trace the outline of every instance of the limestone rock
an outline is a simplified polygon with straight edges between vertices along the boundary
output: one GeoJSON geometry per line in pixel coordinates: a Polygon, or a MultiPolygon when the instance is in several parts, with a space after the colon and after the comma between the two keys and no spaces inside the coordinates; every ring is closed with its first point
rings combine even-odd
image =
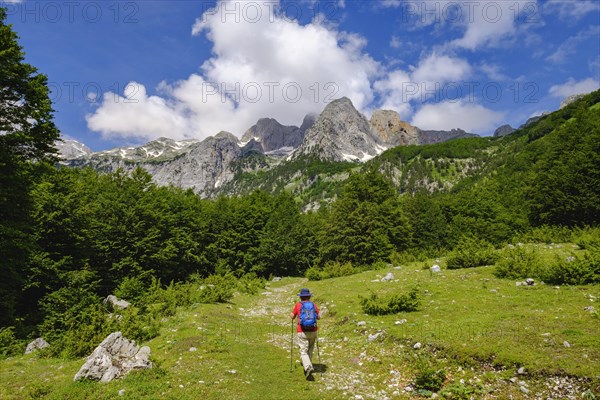
{"type": "Polygon", "coordinates": [[[343,97],[329,103],[306,134],[304,141],[293,154],[293,158],[299,158],[306,155],[316,157],[322,160],[362,162],[369,160],[385,150],[377,136],[373,134],[368,121],[362,114],[355,109],[350,99],[343,97]]]}
{"type": "Polygon", "coordinates": [[[370,123],[372,130],[379,138],[381,142],[391,147],[401,145],[415,145],[419,144],[420,130],[417,128],[401,120],[400,116],[397,112],[390,110],[375,110],[371,116],[370,123]]]}
{"type": "Polygon", "coordinates": [[[442,272],[441,271],[441,270],[440,266],[436,264],[437,265],[434,265],[430,268],[431,272],[436,273],[442,272]]]}
{"type": "Polygon", "coordinates": [[[114,295],[110,295],[105,299],[102,302],[112,308],[112,310],[120,310],[128,308],[132,304],[124,300],[119,299],[115,296],[114,295]]]}
{"type": "Polygon", "coordinates": [[[572,103],[584,97],[586,95],[584,94],[575,94],[565,98],[561,103],[560,105],[560,109],[562,109],[566,107],[572,103]]]}
{"type": "Polygon", "coordinates": [[[248,142],[252,140],[259,144],[261,150],[265,153],[275,151],[284,148],[296,149],[301,144],[305,136],[306,132],[314,123],[317,115],[309,114],[304,119],[301,127],[293,126],[285,126],[281,124],[276,120],[272,118],[260,118],[257,123],[247,130],[242,137],[242,142],[248,142]]]}
{"type": "Polygon", "coordinates": [[[394,277],[393,273],[389,272],[382,278],[381,277],[381,282],[385,282],[390,281],[394,279],[394,277]]]}
{"type": "Polygon", "coordinates": [[[150,352],[150,348],[146,346],[140,348],[133,342],[124,337],[121,332],[114,332],[109,335],[92,353],[74,377],[74,381],[86,378],[103,382],[109,382],[127,374],[134,369],[139,369],[152,368],[152,364],[149,360],[150,352]]]}
{"type": "Polygon", "coordinates": [[[41,337],[34,340],[27,345],[25,352],[25,354],[29,354],[35,351],[40,350],[46,348],[50,346],[48,342],[42,338],[41,337]]]}
{"type": "Polygon", "coordinates": [[[57,148],[60,158],[65,160],[70,159],[75,159],[79,158],[84,157],[93,153],[93,152],[89,147],[84,144],[74,140],[66,139],[61,140],[63,141],[55,141],[55,147],[57,148]]]}
{"type": "Polygon", "coordinates": [[[496,129],[493,135],[493,137],[501,137],[506,136],[514,132],[516,129],[511,126],[507,124],[501,126],[496,129]]]}

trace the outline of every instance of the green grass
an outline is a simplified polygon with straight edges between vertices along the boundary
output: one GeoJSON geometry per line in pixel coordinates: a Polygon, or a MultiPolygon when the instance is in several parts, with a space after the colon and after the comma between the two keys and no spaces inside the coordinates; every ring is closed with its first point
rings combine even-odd
{"type": "MultiPolygon", "coordinates": [[[[404,264],[400,270],[391,268],[314,282],[299,278],[287,278],[269,285],[262,294],[252,295],[238,294],[229,304],[203,305],[182,309],[162,325],[161,335],[145,344],[151,347],[155,369],[132,373],[123,379],[106,384],[71,381],[84,360],[64,360],[38,357],[34,355],[16,357],[0,362],[1,399],[217,399],[345,399],[360,395],[365,398],[415,398],[403,390],[425,371],[443,370],[445,374],[444,388],[460,393],[476,393],[476,397],[522,398],[519,387],[509,381],[520,366],[525,367],[528,374],[518,379],[527,381],[530,392],[548,395],[545,381],[555,375],[587,378],[586,382],[579,382],[578,397],[585,389],[598,390],[600,377],[600,321],[583,307],[594,305],[598,310],[599,286],[553,286],[541,284],[531,287],[516,286],[515,281],[495,278],[492,266],[458,270],[444,270],[433,275],[419,263],[404,264]],[[313,382],[304,381],[295,346],[291,374],[289,356],[290,324],[288,316],[301,287],[309,287],[323,313],[320,329],[320,355],[323,366],[313,382]],[[419,311],[372,317],[362,312],[359,295],[365,297],[372,293],[384,296],[407,292],[417,286],[422,298],[419,311]],[[388,272],[395,274],[394,282],[372,282],[388,272]],[[376,340],[368,342],[368,334],[382,333],[376,340]],[[412,349],[416,342],[422,343],[422,349],[412,349]],[[120,389],[125,389],[125,396],[117,396],[120,389]],[[358,321],[366,321],[366,326],[357,326],[358,321]],[[563,346],[566,340],[572,347],[563,346]],[[405,323],[396,325],[403,318],[405,323]]],[[[555,253],[573,249],[572,245],[563,245],[559,248],[539,245],[540,252],[549,259],[555,253]]]]}

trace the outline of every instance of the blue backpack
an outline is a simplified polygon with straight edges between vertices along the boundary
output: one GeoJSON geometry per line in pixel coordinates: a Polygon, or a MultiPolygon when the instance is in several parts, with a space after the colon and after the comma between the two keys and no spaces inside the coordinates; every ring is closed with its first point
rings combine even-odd
{"type": "Polygon", "coordinates": [[[301,302],[301,307],[300,311],[299,316],[300,325],[303,331],[312,331],[316,330],[317,324],[317,314],[316,309],[314,303],[309,301],[301,302]]]}

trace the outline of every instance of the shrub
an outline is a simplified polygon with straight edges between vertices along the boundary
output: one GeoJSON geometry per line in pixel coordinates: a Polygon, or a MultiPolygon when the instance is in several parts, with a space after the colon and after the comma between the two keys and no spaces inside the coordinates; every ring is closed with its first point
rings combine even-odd
{"type": "Polygon", "coordinates": [[[542,277],[545,282],[552,284],[567,284],[572,285],[595,284],[600,283],[600,249],[590,251],[581,258],[573,256],[565,258],[557,258],[555,262],[549,266],[542,277]]]}
{"type": "Polygon", "coordinates": [[[254,273],[250,273],[241,277],[238,281],[237,286],[239,291],[243,293],[252,294],[257,294],[259,291],[264,289],[266,285],[265,279],[259,277],[254,273]]]}
{"type": "Polygon", "coordinates": [[[389,264],[383,261],[377,261],[371,265],[370,269],[373,270],[379,270],[389,268],[390,266],[389,264]]]}
{"type": "Polygon", "coordinates": [[[124,278],[119,285],[114,291],[114,295],[119,298],[135,303],[141,299],[145,295],[148,285],[149,277],[148,279],[145,274],[144,276],[128,277],[124,278]]]}
{"type": "Polygon", "coordinates": [[[136,306],[131,306],[119,313],[120,317],[113,319],[115,327],[111,331],[121,331],[126,338],[141,342],[146,341],[158,336],[160,327],[159,319],[153,316],[149,313],[140,313],[140,310],[136,306]]]}
{"type": "Polygon", "coordinates": [[[308,279],[313,281],[332,278],[346,276],[354,274],[360,271],[351,265],[353,264],[349,262],[343,263],[336,261],[326,263],[325,267],[321,269],[317,267],[312,267],[308,269],[305,275],[308,279]]]}
{"type": "Polygon", "coordinates": [[[195,293],[193,297],[195,303],[214,303],[221,302],[221,303],[229,301],[233,296],[233,294],[237,286],[236,278],[230,274],[224,275],[211,275],[204,280],[203,283],[195,293]]]}
{"type": "Polygon", "coordinates": [[[0,358],[4,358],[18,354],[22,354],[24,347],[22,342],[18,341],[15,335],[14,331],[14,327],[10,326],[11,327],[1,328],[0,331],[0,358]]]}
{"type": "Polygon", "coordinates": [[[459,242],[454,250],[449,254],[447,261],[447,268],[450,269],[470,268],[493,264],[497,258],[494,248],[490,243],[482,239],[478,239],[474,237],[464,237],[459,242]]]}
{"type": "Polygon", "coordinates": [[[441,389],[443,385],[446,378],[446,374],[444,370],[436,370],[432,368],[427,367],[420,370],[415,379],[415,388],[418,390],[426,390],[436,392],[441,389]]]}
{"type": "Polygon", "coordinates": [[[395,314],[401,312],[410,312],[418,310],[420,304],[420,300],[417,288],[413,288],[408,294],[395,294],[388,298],[379,298],[377,294],[373,293],[367,298],[359,296],[361,305],[364,312],[371,315],[380,315],[395,314]]]}
{"type": "Polygon", "coordinates": [[[582,249],[594,250],[595,249],[600,249],[600,228],[585,228],[579,231],[574,235],[575,237],[574,242],[582,249]]]}
{"type": "Polygon", "coordinates": [[[538,253],[535,249],[529,249],[523,246],[516,246],[518,247],[503,249],[495,268],[494,273],[495,277],[513,279],[532,277],[538,277],[541,275],[542,267],[542,262],[538,253]]]}
{"type": "Polygon", "coordinates": [[[322,279],[321,276],[321,270],[317,267],[312,267],[308,268],[305,274],[306,278],[310,281],[317,281],[322,279]]]}
{"type": "Polygon", "coordinates": [[[528,231],[517,236],[515,239],[520,242],[539,243],[544,243],[548,244],[553,243],[564,243],[572,241],[573,232],[571,228],[564,226],[559,226],[541,225],[543,226],[535,227],[528,231]]]}
{"type": "Polygon", "coordinates": [[[359,271],[353,267],[351,262],[341,263],[336,261],[334,262],[328,262],[322,272],[323,279],[346,276],[351,275],[359,271]]]}
{"type": "Polygon", "coordinates": [[[63,357],[70,358],[80,357],[89,355],[107,335],[111,333],[111,325],[108,320],[107,315],[100,304],[94,304],[79,313],[65,322],[69,325],[64,332],[53,332],[49,341],[52,345],[49,349],[52,355],[59,355],[63,357]],[[54,340],[52,340],[52,335],[56,335],[54,340]]]}
{"type": "Polygon", "coordinates": [[[480,384],[476,386],[466,385],[459,383],[454,383],[449,385],[445,388],[439,393],[444,399],[453,400],[469,400],[473,398],[479,398],[484,392],[480,384]]]}

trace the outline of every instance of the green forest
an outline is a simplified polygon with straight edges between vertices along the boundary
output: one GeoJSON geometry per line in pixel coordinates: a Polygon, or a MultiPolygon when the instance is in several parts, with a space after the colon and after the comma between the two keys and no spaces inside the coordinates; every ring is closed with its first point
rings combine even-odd
{"type": "MultiPolygon", "coordinates": [[[[60,168],[53,145],[60,135],[53,122],[46,77],[24,61],[24,53],[10,27],[4,24],[5,11],[0,8],[0,233],[0,356],[21,353],[27,340],[42,336],[52,343],[52,353],[72,357],[86,355],[115,326],[134,339],[145,340],[157,335],[159,320],[180,305],[227,300],[235,290],[255,292],[272,276],[305,276],[314,281],[431,257],[448,256],[448,268],[466,268],[493,263],[501,246],[527,240],[557,243],[571,241],[588,251],[584,258],[545,266],[515,262],[498,269],[497,275],[508,278],[538,277],[550,282],[573,284],[600,283],[600,90],[503,138],[467,138],[434,145],[396,147],[360,167],[341,165],[339,171],[348,171],[350,177],[338,186],[335,201],[324,202],[318,211],[303,212],[300,194],[284,190],[255,190],[245,195],[202,199],[189,190],[156,186],[144,170],[103,174],[87,169],[60,168]],[[120,319],[107,322],[101,299],[111,294],[136,302],[120,319]],[[419,181],[455,179],[452,185],[428,191],[419,181]],[[410,171],[410,179],[396,182],[389,172],[393,166],[410,171]],[[469,159],[470,171],[462,171],[453,159],[469,159]],[[193,292],[192,286],[205,285],[207,290],[193,292]]],[[[325,168],[338,171],[330,165],[313,164],[314,175],[325,168]]]]}

